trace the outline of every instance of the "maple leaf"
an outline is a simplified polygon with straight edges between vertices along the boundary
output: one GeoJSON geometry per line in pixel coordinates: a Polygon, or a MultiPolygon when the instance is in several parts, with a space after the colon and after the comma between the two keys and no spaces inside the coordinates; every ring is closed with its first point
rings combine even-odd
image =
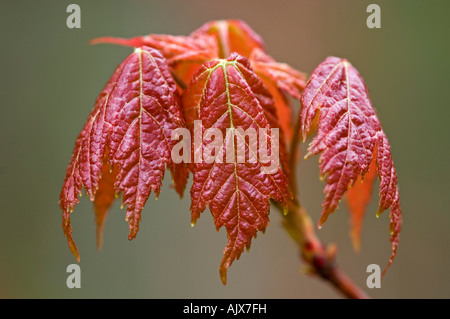
{"type": "Polygon", "coordinates": [[[195,38],[202,37],[205,35],[212,35],[217,39],[219,51],[219,57],[226,58],[233,52],[235,52],[243,56],[248,58],[253,50],[254,48],[259,48],[265,51],[265,45],[261,37],[243,21],[239,20],[219,20],[206,23],[190,34],[190,37],[195,38]]]}
{"type": "Polygon", "coordinates": [[[323,225],[329,215],[335,211],[342,197],[351,185],[355,183],[360,176],[364,176],[368,171],[373,158],[376,158],[377,170],[380,181],[379,195],[380,199],[377,217],[383,211],[390,208],[390,226],[392,254],[385,270],[391,265],[396,255],[402,221],[397,182],[397,176],[392,159],[389,143],[373,108],[365,84],[359,73],[347,60],[334,57],[329,57],[314,70],[301,97],[302,106],[301,117],[301,130],[304,140],[317,113],[320,113],[319,118],[318,131],[310,145],[306,157],[320,153],[320,172],[322,177],[326,179],[325,196],[322,213],[319,223],[319,227],[323,225]]]}
{"type": "Polygon", "coordinates": [[[291,106],[290,102],[283,93],[284,92],[299,100],[300,96],[306,85],[306,76],[302,73],[292,68],[288,65],[284,63],[279,63],[259,48],[255,48],[252,52],[249,59],[252,66],[256,74],[260,77],[264,84],[268,89],[274,99],[278,117],[283,130],[289,141],[292,135],[291,120],[291,106]]]}
{"type": "MultiPolygon", "coordinates": [[[[256,237],[257,231],[264,231],[269,221],[270,197],[286,206],[291,200],[287,178],[279,166],[274,174],[264,174],[265,165],[259,161],[240,163],[236,160],[237,142],[233,147],[232,161],[220,163],[213,161],[212,163],[202,162],[194,164],[194,176],[191,192],[191,216],[193,225],[208,205],[218,231],[224,225],[227,231],[228,243],[224,250],[224,255],[220,267],[220,277],[225,285],[227,270],[234,260],[239,258],[245,247],[250,247],[252,237],[256,237]]],[[[264,110],[265,106],[274,104],[270,94],[252,70],[247,59],[234,53],[228,59],[209,62],[201,67],[183,95],[183,104],[187,117],[188,128],[193,126],[188,123],[194,119],[202,119],[202,136],[209,128],[215,128],[221,131],[223,136],[227,136],[226,132],[228,128],[235,132],[249,129],[270,128],[270,121],[266,116],[270,110],[264,110]]],[[[205,138],[199,148],[203,153],[207,148],[208,142],[205,138]]],[[[220,157],[226,150],[226,142],[215,155],[220,157]]],[[[250,148],[247,143],[246,157],[250,157],[250,148]]]]}
{"type": "MultiPolygon", "coordinates": [[[[177,88],[171,75],[164,57],[156,50],[149,47],[138,48],[120,64],[97,99],[94,108],[77,140],[67,171],[60,197],[60,205],[63,211],[63,229],[72,253],[79,259],[78,250],[72,238],[72,229],[70,221],[70,213],[78,202],[78,198],[83,186],[96,207],[97,215],[97,223],[101,228],[108,209],[112,202],[111,182],[116,195],[122,192],[122,203],[127,206],[126,218],[129,222],[130,233],[128,239],[133,239],[138,232],[142,209],[152,190],[158,197],[166,166],[173,172],[176,168],[171,158],[171,149],[175,142],[171,138],[172,130],[184,126],[177,88]]],[[[176,181],[183,183],[182,177],[176,181]]]]}

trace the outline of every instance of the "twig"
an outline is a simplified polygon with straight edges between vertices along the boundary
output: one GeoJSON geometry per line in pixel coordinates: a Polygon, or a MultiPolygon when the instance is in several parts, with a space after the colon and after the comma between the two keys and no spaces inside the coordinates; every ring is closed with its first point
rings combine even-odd
{"type": "Polygon", "coordinates": [[[346,275],[339,269],[336,263],[336,251],[335,246],[331,245],[327,248],[316,236],[314,231],[314,227],[309,217],[306,212],[301,206],[295,204],[291,206],[288,212],[284,217],[283,225],[289,234],[299,246],[303,260],[307,265],[308,274],[317,275],[330,283],[341,293],[347,298],[358,299],[364,299],[368,298],[364,291],[360,288],[346,275]]]}
{"type": "MultiPolygon", "coordinates": [[[[294,136],[291,143],[290,154],[290,187],[294,197],[293,203],[289,209],[286,215],[283,214],[283,226],[299,246],[302,258],[307,265],[309,274],[317,275],[334,286],[337,290],[347,298],[358,299],[364,299],[369,298],[362,289],[357,286],[352,280],[339,269],[336,263],[336,248],[333,244],[327,247],[317,238],[313,224],[305,209],[300,205],[296,177],[297,159],[301,137],[300,132],[300,117],[298,117],[294,136]]],[[[275,205],[279,210],[283,213],[283,209],[280,205],[275,205]]]]}

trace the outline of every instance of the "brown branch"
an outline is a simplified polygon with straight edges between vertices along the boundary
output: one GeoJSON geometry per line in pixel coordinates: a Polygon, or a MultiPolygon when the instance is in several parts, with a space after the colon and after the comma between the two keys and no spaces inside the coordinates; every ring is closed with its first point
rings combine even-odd
{"type": "Polygon", "coordinates": [[[358,299],[364,299],[368,298],[364,291],[355,284],[338,267],[336,263],[335,253],[336,251],[335,246],[331,245],[327,248],[315,235],[314,227],[311,220],[304,209],[297,204],[293,204],[283,219],[283,225],[289,234],[299,246],[303,260],[307,265],[308,274],[317,275],[330,283],[342,294],[347,298],[358,299]]]}
{"type": "MultiPolygon", "coordinates": [[[[299,150],[299,146],[301,138],[300,131],[300,117],[298,117],[290,150],[290,187],[294,197],[293,203],[289,209],[287,215],[283,214],[283,225],[289,234],[299,246],[302,258],[307,265],[308,273],[318,276],[331,284],[342,294],[347,298],[358,299],[364,299],[369,298],[362,289],[357,286],[352,280],[339,269],[336,263],[336,248],[333,244],[327,247],[317,238],[313,224],[305,209],[300,205],[296,177],[296,170],[298,162],[299,150]]],[[[283,208],[278,205],[275,206],[283,213],[283,208]]]]}

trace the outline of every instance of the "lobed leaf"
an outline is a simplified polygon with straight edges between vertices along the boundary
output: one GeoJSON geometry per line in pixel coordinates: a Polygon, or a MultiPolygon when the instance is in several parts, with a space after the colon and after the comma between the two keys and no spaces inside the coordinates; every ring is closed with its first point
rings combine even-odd
{"type": "Polygon", "coordinates": [[[78,250],[72,238],[72,229],[70,221],[70,213],[78,202],[78,198],[83,186],[97,208],[98,225],[102,225],[106,214],[105,208],[112,203],[111,190],[111,182],[116,194],[122,193],[122,203],[127,206],[126,218],[129,222],[130,233],[128,238],[133,240],[138,232],[142,209],[152,190],[158,195],[166,167],[173,171],[175,166],[171,158],[171,149],[174,143],[170,138],[173,130],[184,125],[177,88],[171,76],[165,59],[157,50],[147,47],[141,49],[137,49],[120,64],[97,99],[95,106],[76,142],[72,157],[66,172],[66,176],[60,198],[60,205],[63,211],[63,228],[72,252],[79,259],[78,250]],[[112,176],[108,176],[108,172],[112,168],[112,176]],[[100,181],[101,173],[104,177],[100,181]]]}
{"type": "Polygon", "coordinates": [[[320,169],[321,175],[327,182],[324,190],[325,196],[319,227],[323,225],[329,215],[335,211],[342,197],[348,189],[360,176],[364,176],[368,171],[373,158],[376,158],[377,170],[380,181],[380,201],[377,215],[386,209],[391,208],[390,222],[392,254],[388,266],[391,264],[396,254],[402,221],[400,208],[396,173],[392,159],[389,143],[373,108],[364,82],[359,73],[347,60],[334,57],[329,57],[314,70],[301,97],[302,106],[301,117],[301,131],[304,139],[312,124],[315,117],[319,113],[318,131],[308,149],[307,157],[311,155],[320,154],[320,169]]]}
{"type": "MultiPolygon", "coordinates": [[[[245,247],[250,247],[252,237],[256,237],[257,231],[264,231],[269,221],[270,197],[286,206],[290,202],[291,198],[286,177],[280,166],[274,174],[262,174],[265,165],[258,160],[256,163],[239,163],[236,158],[237,142],[233,146],[233,161],[220,163],[215,162],[209,163],[204,161],[194,164],[194,177],[191,192],[191,215],[193,225],[208,205],[217,229],[226,226],[228,241],[220,267],[220,276],[225,285],[227,270],[234,260],[239,258],[245,247]]],[[[218,128],[226,137],[226,131],[231,128],[236,133],[238,128],[245,130],[252,128],[270,128],[270,120],[266,117],[270,112],[274,112],[272,98],[259,79],[251,69],[246,59],[234,53],[227,59],[206,63],[198,72],[183,95],[183,105],[185,109],[188,126],[192,129],[192,121],[196,119],[202,120],[202,136],[209,128],[218,128]],[[273,106],[271,110],[264,108],[269,105],[273,106]]],[[[208,141],[204,140],[199,148],[202,152],[206,149],[208,141]]],[[[223,152],[219,152],[214,156],[219,156],[226,152],[225,142],[222,147],[223,152]]],[[[249,157],[250,149],[247,144],[245,157],[249,157]]],[[[262,136],[258,138],[268,138],[268,136],[262,136]]]]}

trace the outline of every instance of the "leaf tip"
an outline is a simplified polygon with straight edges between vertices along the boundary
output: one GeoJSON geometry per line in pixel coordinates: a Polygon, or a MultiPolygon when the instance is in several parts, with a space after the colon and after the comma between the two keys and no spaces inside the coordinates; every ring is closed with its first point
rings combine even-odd
{"type": "Polygon", "coordinates": [[[321,229],[327,220],[327,219],[329,215],[329,213],[327,212],[323,212],[321,217],[318,223],[318,229],[321,229]]]}
{"type": "Polygon", "coordinates": [[[383,211],[379,209],[378,209],[376,213],[376,218],[379,218],[381,215],[383,211]]]}
{"type": "Polygon", "coordinates": [[[226,285],[227,281],[227,269],[221,267],[220,272],[220,277],[223,284],[224,285],[226,285]]]}
{"type": "Polygon", "coordinates": [[[80,257],[77,246],[76,245],[71,236],[69,238],[68,236],[68,241],[69,247],[72,253],[75,257],[78,263],[79,261],[80,263],[80,257]]]}

